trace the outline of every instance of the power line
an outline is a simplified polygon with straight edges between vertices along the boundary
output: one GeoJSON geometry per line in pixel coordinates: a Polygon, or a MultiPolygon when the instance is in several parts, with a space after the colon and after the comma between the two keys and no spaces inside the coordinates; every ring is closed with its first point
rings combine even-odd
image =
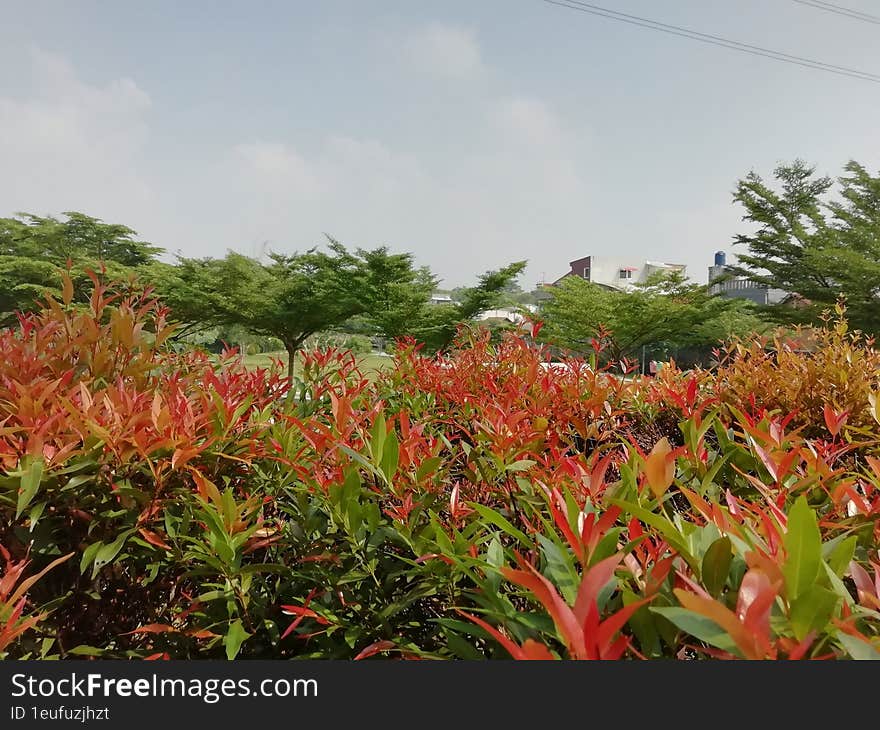
{"type": "Polygon", "coordinates": [[[868,14],[860,11],[847,8],[820,0],[794,0],[794,2],[807,6],[822,10],[865,22],[880,25],[880,17],[868,14]]]}
{"type": "Polygon", "coordinates": [[[620,12],[576,0],[543,0],[544,2],[566,8],[682,37],[689,39],[783,62],[880,84],[880,75],[818,61],[728,39],[620,12]]]}
{"type": "Polygon", "coordinates": [[[880,75],[855,69],[835,65],[740,42],[717,36],[612,10],[578,0],[543,0],[548,3],[591,14],[691,39],[785,62],[880,83],[880,75]]]}

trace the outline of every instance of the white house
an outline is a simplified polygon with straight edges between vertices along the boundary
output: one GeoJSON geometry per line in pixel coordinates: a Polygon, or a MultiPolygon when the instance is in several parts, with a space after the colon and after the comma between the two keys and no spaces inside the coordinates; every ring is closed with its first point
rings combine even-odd
{"type": "Polygon", "coordinates": [[[515,324],[523,323],[525,316],[521,310],[524,309],[532,313],[537,312],[537,307],[533,305],[525,305],[516,309],[512,308],[503,308],[483,311],[476,315],[475,319],[478,321],[484,321],[492,319],[502,319],[515,324]]]}
{"type": "Polygon", "coordinates": [[[595,256],[591,255],[569,262],[570,271],[555,281],[555,285],[568,276],[576,276],[599,285],[618,290],[625,290],[637,283],[645,283],[655,272],[678,272],[685,274],[686,265],[655,261],[639,261],[629,257],[610,255],[595,256]]]}

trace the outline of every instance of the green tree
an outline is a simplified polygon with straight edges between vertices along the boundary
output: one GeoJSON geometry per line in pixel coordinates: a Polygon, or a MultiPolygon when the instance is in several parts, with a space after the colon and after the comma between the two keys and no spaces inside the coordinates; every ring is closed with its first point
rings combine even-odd
{"type": "Polygon", "coordinates": [[[266,264],[232,251],[223,259],[181,259],[177,266],[164,270],[157,284],[160,294],[179,320],[206,326],[238,325],[250,332],[279,339],[288,353],[288,375],[292,377],[296,354],[306,339],[315,333],[343,323],[351,317],[365,311],[367,280],[362,261],[332,240],[329,253],[315,249],[290,255],[273,253],[266,264]]]}
{"type": "Polygon", "coordinates": [[[525,268],[527,261],[513,262],[502,268],[484,273],[474,287],[460,287],[455,289],[454,301],[448,304],[432,305],[425,305],[422,317],[413,323],[406,334],[411,334],[418,340],[424,342],[428,350],[435,351],[444,349],[452,343],[460,326],[473,320],[476,315],[485,310],[494,308],[503,299],[505,292],[525,268]]]}
{"type": "Polygon", "coordinates": [[[136,239],[136,232],[126,226],[107,223],[79,212],[66,212],[64,221],[54,217],[22,214],[9,218],[0,218],[0,324],[11,320],[15,311],[26,311],[34,308],[36,301],[49,292],[58,293],[61,281],[60,270],[70,265],[77,295],[82,299],[90,286],[85,272],[90,270],[116,280],[124,280],[147,270],[156,260],[162,250],[154,245],[136,239]]]}
{"type": "Polygon", "coordinates": [[[678,272],[671,274],[657,273],[646,283],[625,291],[612,290],[576,277],[567,277],[550,291],[553,297],[542,304],[541,315],[545,323],[542,335],[550,343],[575,351],[588,351],[590,342],[607,330],[606,354],[609,359],[637,358],[643,348],[677,348],[710,346],[734,334],[743,334],[763,327],[763,321],[752,312],[750,304],[744,301],[709,295],[706,286],[687,283],[682,275],[678,272]]]}
{"type": "Polygon", "coordinates": [[[363,305],[363,333],[376,335],[389,339],[395,339],[411,333],[415,324],[424,318],[431,294],[438,282],[427,267],[415,268],[412,253],[392,254],[384,247],[370,251],[358,249],[356,253],[362,265],[363,275],[363,291],[361,296],[363,305]]]}
{"type": "Polygon", "coordinates": [[[462,302],[446,307],[432,307],[427,303],[436,281],[426,268],[414,268],[411,254],[390,254],[386,248],[350,252],[336,240],[330,239],[327,253],[316,248],[290,255],[271,254],[266,264],[234,252],[221,259],[180,259],[177,265],[151,268],[159,293],[180,321],[199,327],[240,326],[255,334],[278,338],[288,353],[288,374],[292,376],[295,356],[307,338],[319,332],[345,326],[350,331],[392,338],[412,335],[435,349],[447,345],[453,338],[458,324],[471,318],[494,302],[501,288],[522,270],[525,262],[483,275],[478,285],[465,291],[462,302]]]}
{"type": "Polygon", "coordinates": [[[835,183],[830,177],[818,177],[814,168],[799,160],[774,169],[775,186],[769,185],[754,171],[738,183],[733,199],[745,208],[744,220],[754,227],[753,231],[737,235],[734,242],[747,248],[747,253],[740,254],[737,272],[765,284],[800,295],[804,306],[797,308],[775,307],[773,311],[779,320],[815,319],[818,312],[833,305],[841,294],[846,296],[850,321],[853,326],[873,334],[880,331],[880,176],[873,176],[860,164],[851,160],[845,167],[845,174],[838,179],[838,196],[833,198],[835,183]]]}

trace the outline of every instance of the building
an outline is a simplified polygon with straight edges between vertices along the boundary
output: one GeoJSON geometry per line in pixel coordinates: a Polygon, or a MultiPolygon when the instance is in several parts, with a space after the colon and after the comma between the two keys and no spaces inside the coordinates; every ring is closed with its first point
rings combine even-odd
{"type": "Polygon", "coordinates": [[[714,264],[709,267],[708,281],[710,294],[719,294],[725,297],[732,298],[747,299],[759,305],[766,305],[777,304],[784,301],[789,297],[788,292],[780,289],[773,288],[740,275],[736,275],[730,267],[726,265],[726,255],[724,251],[717,251],[714,257],[714,264]]]}
{"type": "Polygon", "coordinates": [[[534,305],[523,305],[516,308],[509,308],[511,307],[482,311],[474,318],[478,321],[487,321],[494,320],[499,321],[503,320],[515,324],[519,324],[525,321],[526,317],[526,312],[533,314],[537,312],[538,308],[534,305]]]}
{"type": "Polygon", "coordinates": [[[434,305],[439,305],[450,304],[454,303],[452,298],[448,295],[436,294],[436,293],[431,296],[429,300],[429,304],[434,305]]]}
{"type": "Polygon", "coordinates": [[[554,285],[571,276],[576,276],[601,286],[616,290],[626,290],[638,283],[645,283],[654,274],[658,272],[672,273],[677,272],[684,274],[686,270],[686,265],[652,261],[636,263],[630,258],[591,255],[569,262],[570,271],[555,281],[554,285]]]}

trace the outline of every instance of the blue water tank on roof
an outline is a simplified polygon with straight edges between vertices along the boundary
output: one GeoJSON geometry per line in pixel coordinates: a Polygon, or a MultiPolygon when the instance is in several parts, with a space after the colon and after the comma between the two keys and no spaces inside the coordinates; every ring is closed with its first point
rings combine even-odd
{"type": "Polygon", "coordinates": [[[726,255],[724,251],[717,251],[714,256],[714,260],[715,266],[726,266],[726,255]]]}

